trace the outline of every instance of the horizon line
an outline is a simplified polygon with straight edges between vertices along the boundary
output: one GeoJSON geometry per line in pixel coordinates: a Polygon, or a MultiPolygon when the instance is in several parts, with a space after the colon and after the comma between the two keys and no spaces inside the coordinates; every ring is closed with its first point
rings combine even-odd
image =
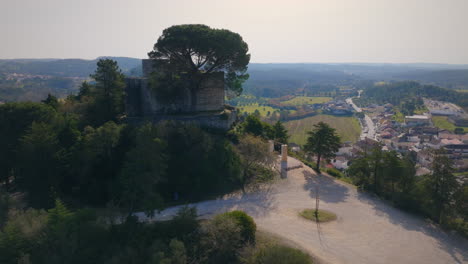
{"type": "MultiPolygon", "coordinates": [[[[426,64],[439,65],[468,66],[468,62],[466,63],[459,63],[437,62],[360,62],[356,61],[352,62],[345,62],[340,62],[249,62],[249,64],[408,64],[406,65],[415,64],[426,64]]],[[[96,60],[103,57],[120,58],[138,59],[141,60],[148,58],[143,58],[124,56],[110,56],[106,55],[104,56],[99,56],[93,59],[87,58],[78,58],[74,57],[62,58],[64,57],[58,58],[47,57],[41,58],[22,57],[12,58],[0,58],[0,60],[80,60],[91,61],[96,60]]]]}

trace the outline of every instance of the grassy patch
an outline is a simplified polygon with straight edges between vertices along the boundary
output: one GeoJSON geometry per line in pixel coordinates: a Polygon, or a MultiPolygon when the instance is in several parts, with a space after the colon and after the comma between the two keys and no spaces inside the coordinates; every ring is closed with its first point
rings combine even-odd
{"type": "Polygon", "coordinates": [[[258,110],[259,111],[261,116],[266,117],[268,112],[271,114],[279,109],[268,106],[262,106],[257,103],[252,103],[254,104],[244,105],[240,105],[237,107],[239,110],[241,114],[245,112],[251,114],[255,112],[255,110],[258,110]]]}
{"type": "Polygon", "coordinates": [[[311,104],[316,104],[325,103],[330,101],[333,99],[330,97],[313,97],[299,96],[292,99],[285,101],[281,102],[282,105],[295,106],[299,106],[311,104]]]}
{"type": "MultiPolygon", "coordinates": [[[[453,132],[457,126],[454,125],[456,124],[451,123],[446,116],[433,116],[432,119],[433,124],[434,122],[434,126],[439,127],[437,128],[448,130],[453,132]]],[[[468,127],[460,127],[463,128],[466,133],[468,131],[468,127]]]]}
{"type": "Polygon", "coordinates": [[[271,264],[295,263],[300,264],[313,264],[313,259],[306,253],[299,250],[297,245],[288,240],[268,232],[257,230],[256,237],[256,242],[255,246],[248,248],[241,256],[243,255],[243,263],[250,264],[266,263],[271,264]]]}
{"type": "Polygon", "coordinates": [[[301,145],[305,144],[308,136],[307,132],[312,130],[314,125],[321,121],[326,123],[337,130],[337,132],[340,136],[343,142],[348,141],[356,142],[359,138],[361,131],[360,125],[358,120],[354,117],[340,117],[329,115],[315,115],[317,116],[308,117],[303,119],[290,121],[286,122],[285,126],[289,133],[290,137],[289,142],[293,142],[301,145]]]}
{"type": "Polygon", "coordinates": [[[311,220],[317,222],[326,222],[336,220],[337,216],[333,213],[328,211],[319,209],[316,215],[315,209],[305,209],[299,213],[299,215],[309,220],[311,220]]]}
{"type": "Polygon", "coordinates": [[[350,177],[345,176],[337,179],[339,179],[339,180],[352,185],[356,185],[355,184],[352,178],[350,177]]]}
{"type": "Polygon", "coordinates": [[[399,123],[403,123],[404,121],[404,117],[405,117],[399,110],[395,109],[394,108],[395,113],[392,117],[393,120],[399,123]]]}

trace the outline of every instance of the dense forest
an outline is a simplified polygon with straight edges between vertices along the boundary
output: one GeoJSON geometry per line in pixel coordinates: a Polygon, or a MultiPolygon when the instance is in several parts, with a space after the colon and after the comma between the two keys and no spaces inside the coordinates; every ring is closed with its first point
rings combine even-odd
{"type": "Polygon", "coordinates": [[[444,150],[433,151],[432,155],[433,159],[431,173],[416,177],[416,162],[415,153],[410,152],[403,156],[393,151],[388,152],[382,151],[381,145],[376,145],[361,153],[354,159],[346,172],[351,181],[362,189],[373,193],[391,202],[396,206],[405,210],[425,216],[435,221],[444,227],[456,230],[461,234],[468,237],[468,185],[462,183],[462,179],[455,176],[453,166],[453,161],[444,155],[444,150]]]}
{"type": "Polygon", "coordinates": [[[124,76],[114,60],[104,59],[98,61],[95,73],[91,75],[92,83],[82,82],[78,93],[59,100],[51,94],[41,102],[13,102],[0,105],[0,212],[0,263],[221,263],[266,263],[263,258],[277,258],[279,252],[298,258],[303,263],[310,263],[310,258],[299,251],[278,245],[255,246],[255,222],[243,212],[228,213],[203,222],[197,220],[196,209],[184,208],[175,219],[167,222],[139,223],[132,213],[144,212],[149,216],[166,206],[204,199],[238,189],[242,190],[270,179],[278,173],[272,169],[273,156],[269,151],[267,139],[283,142],[287,140],[286,131],[279,121],[274,127],[251,116],[229,132],[214,131],[175,122],[131,124],[125,123],[124,106],[124,76]]]}

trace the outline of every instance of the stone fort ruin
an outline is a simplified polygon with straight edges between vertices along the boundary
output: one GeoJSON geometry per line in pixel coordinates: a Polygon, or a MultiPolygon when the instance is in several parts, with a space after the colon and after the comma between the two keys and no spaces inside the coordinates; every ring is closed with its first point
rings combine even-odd
{"type": "Polygon", "coordinates": [[[201,126],[226,130],[230,128],[235,121],[237,117],[235,109],[225,105],[225,84],[223,72],[216,72],[209,75],[205,80],[201,82],[200,86],[196,93],[192,93],[187,89],[183,89],[176,97],[169,101],[159,98],[151,83],[151,77],[153,73],[164,72],[167,66],[167,62],[163,60],[151,59],[142,60],[143,77],[126,79],[126,110],[129,121],[137,121],[150,120],[156,123],[163,120],[175,120],[187,123],[195,124],[201,126]],[[196,95],[196,99],[191,97],[196,95]]]}

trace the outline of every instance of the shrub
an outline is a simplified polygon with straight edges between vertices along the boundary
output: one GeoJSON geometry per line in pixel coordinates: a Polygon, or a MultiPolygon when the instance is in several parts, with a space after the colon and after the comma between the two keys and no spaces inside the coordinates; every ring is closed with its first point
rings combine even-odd
{"type": "Polygon", "coordinates": [[[201,247],[200,251],[203,259],[207,259],[202,263],[237,263],[237,252],[244,246],[243,239],[241,235],[242,231],[239,224],[231,217],[227,217],[222,215],[218,215],[212,220],[202,223],[201,228],[201,247]]]}
{"type": "Polygon", "coordinates": [[[449,218],[445,220],[447,221],[446,226],[457,231],[463,236],[467,238],[468,238],[468,222],[461,218],[449,218]]]}
{"type": "Polygon", "coordinates": [[[246,242],[254,243],[255,241],[256,225],[252,217],[245,213],[245,212],[238,210],[234,211],[228,212],[218,215],[217,217],[219,217],[224,218],[224,217],[232,219],[240,228],[241,232],[241,236],[243,241],[246,242]]]}
{"type": "Polygon", "coordinates": [[[285,246],[277,245],[270,245],[260,249],[251,257],[245,262],[248,264],[311,264],[313,263],[309,255],[297,249],[290,248],[285,246]]]}
{"type": "Polygon", "coordinates": [[[257,182],[255,183],[261,183],[268,182],[273,180],[275,176],[275,172],[270,168],[265,167],[260,165],[254,165],[252,169],[252,173],[256,175],[255,181],[257,182]]]}
{"type": "Polygon", "coordinates": [[[334,168],[329,168],[325,170],[327,171],[326,172],[332,176],[336,177],[337,178],[342,178],[343,176],[343,174],[338,170],[334,168]]]}

